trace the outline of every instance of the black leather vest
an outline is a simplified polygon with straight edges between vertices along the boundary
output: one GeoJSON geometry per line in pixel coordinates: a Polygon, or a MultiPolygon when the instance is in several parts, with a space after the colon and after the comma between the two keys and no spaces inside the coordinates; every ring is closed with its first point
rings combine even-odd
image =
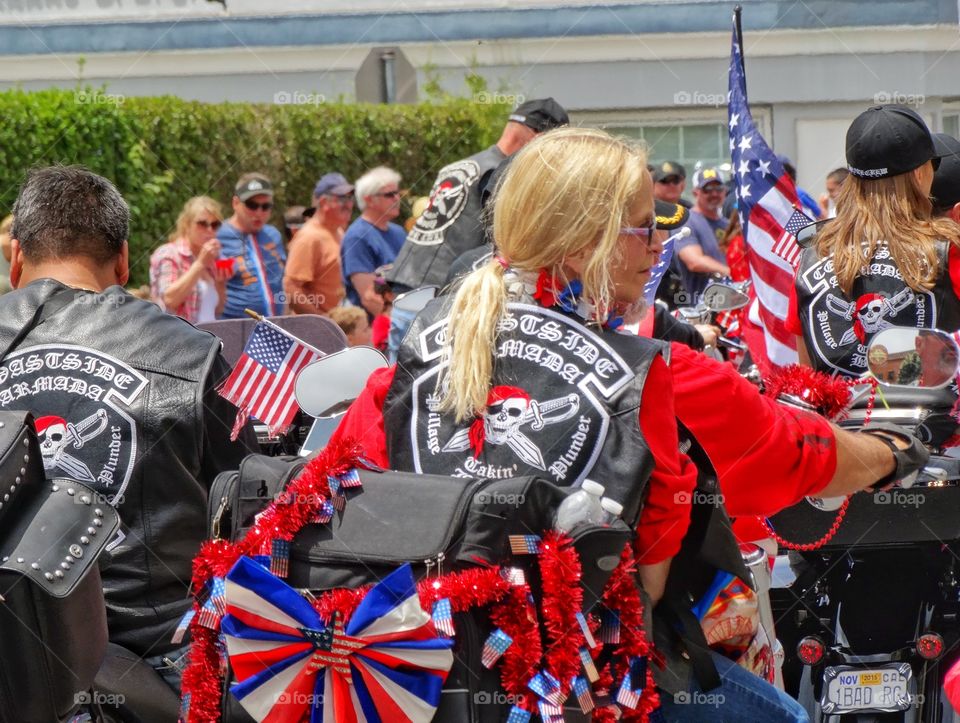
{"type": "MultiPolygon", "coordinates": [[[[0,409],[30,411],[35,415],[47,477],[75,477],[98,491],[98,501],[114,504],[121,515],[123,539],[112,548],[112,559],[102,575],[112,640],[140,654],[160,654],[171,648],[168,635],[190,603],[186,597],[193,559],[205,535],[207,490],[214,471],[209,468],[210,427],[202,422],[205,414],[221,414],[231,406],[203,396],[208,376],[226,372],[217,338],[114,286],[100,294],[73,290],[47,278],[0,297],[0,345],[6,347],[20,329],[30,323],[38,306],[73,293],[74,299],[42,321],[0,363],[0,409]]],[[[223,443],[224,464],[239,462],[243,449],[223,443]]],[[[223,423],[229,425],[232,417],[228,411],[223,423]]]]}
{"type": "Polygon", "coordinates": [[[418,219],[387,276],[388,281],[411,289],[427,285],[443,286],[451,265],[461,254],[486,242],[481,215],[483,208],[480,191],[485,178],[507,157],[494,145],[484,151],[442,168],[430,194],[431,204],[418,219]]]}
{"type": "Polygon", "coordinates": [[[938,242],[939,273],[932,290],[918,293],[907,286],[897,265],[885,245],[878,246],[876,253],[854,282],[852,292],[848,297],[840,288],[834,272],[832,256],[821,260],[813,247],[803,250],[796,280],[798,310],[805,342],[813,367],[819,371],[857,377],[867,370],[867,346],[874,333],[892,326],[931,328],[954,331],[960,328],[960,301],[954,293],[948,270],[948,243],[938,242]]]}
{"type": "Polygon", "coordinates": [[[639,406],[649,366],[658,354],[669,355],[669,347],[657,341],[590,329],[578,317],[533,305],[510,302],[498,336],[492,388],[484,415],[458,425],[451,414],[438,412],[436,389],[449,299],[436,299],[418,316],[400,349],[395,377],[383,407],[389,460],[394,469],[446,475],[493,478],[538,475],[560,486],[576,485],[588,477],[606,486],[608,495],[624,504],[624,520],[633,524],[638,518],[647,481],[655,464],[639,428],[639,406]]]}

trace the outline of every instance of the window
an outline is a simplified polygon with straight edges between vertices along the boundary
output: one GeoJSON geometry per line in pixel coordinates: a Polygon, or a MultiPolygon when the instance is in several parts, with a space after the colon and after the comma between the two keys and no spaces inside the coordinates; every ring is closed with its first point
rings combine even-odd
{"type": "MultiPolygon", "coordinates": [[[[726,106],[715,108],[690,108],[685,110],[682,116],[678,116],[676,110],[650,110],[578,113],[571,114],[575,123],[604,129],[612,133],[634,139],[641,139],[648,144],[651,163],[668,160],[679,162],[687,168],[688,175],[692,175],[694,167],[699,162],[706,166],[729,166],[730,160],[726,106]]],[[[765,108],[753,108],[754,120],[764,137],[769,141],[769,110],[765,108]]]]}

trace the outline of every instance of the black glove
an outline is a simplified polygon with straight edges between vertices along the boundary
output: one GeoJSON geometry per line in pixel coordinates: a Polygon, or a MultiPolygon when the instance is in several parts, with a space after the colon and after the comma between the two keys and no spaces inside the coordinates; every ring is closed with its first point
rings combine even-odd
{"type": "Polygon", "coordinates": [[[906,479],[923,468],[929,459],[930,453],[918,439],[895,425],[882,423],[877,423],[861,430],[861,433],[869,434],[886,444],[893,454],[895,462],[895,469],[889,474],[869,487],[868,489],[877,490],[896,481],[906,479]],[[908,442],[909,446],[901,450],[890,437],[898,438],[908,442]]]}

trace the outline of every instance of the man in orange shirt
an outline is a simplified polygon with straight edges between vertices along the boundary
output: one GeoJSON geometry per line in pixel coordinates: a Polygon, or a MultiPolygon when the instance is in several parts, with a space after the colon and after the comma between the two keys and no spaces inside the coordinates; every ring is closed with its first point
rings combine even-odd
{"type": "Polygon", "coordinates": [[[341,302],[344,292],[341,270],[341,257],[340,244],[344,227],[349,223],[354,203],[354,188],[340,173],[327,173],[318,182],[313,193],[313,207],[306,212],[311,216],[291,241],[283,283],[288,307],[292,313],[326,313],[341,302]]]}

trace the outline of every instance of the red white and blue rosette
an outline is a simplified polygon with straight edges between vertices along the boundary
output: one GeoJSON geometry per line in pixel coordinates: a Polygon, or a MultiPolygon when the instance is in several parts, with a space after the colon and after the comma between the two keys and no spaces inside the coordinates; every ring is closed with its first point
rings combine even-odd
{"type": "Polygon", "coordinates": [[[237,683],[230,690],[253,719],[267,723],[297,723],[305,719],[313,723],[425,723],[431,720],[438,705],[442,687],[452,665],[451,640],[438,637],[429,614],[422,610],[410,566],[405,564],[369,590],[345,627],[338,617],[327,626],[310,603],[295,590],[251,559],[241,557],[226,577],[226,613],[221,628],[237,683]]]}

